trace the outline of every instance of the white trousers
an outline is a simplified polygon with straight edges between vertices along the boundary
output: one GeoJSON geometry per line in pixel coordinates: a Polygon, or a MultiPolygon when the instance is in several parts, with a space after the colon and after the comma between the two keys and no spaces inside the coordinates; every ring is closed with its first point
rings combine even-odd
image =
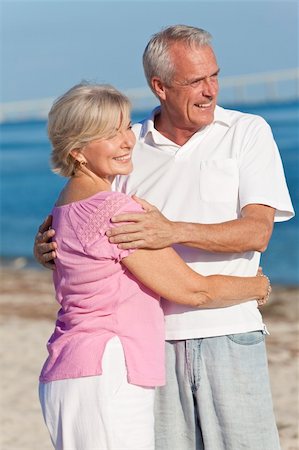
{"type": "Polygon", "coordinates": [[[154,388],[141,387],[128,383],[125,361],[122,346],[119,338],[114,337],[107,343],[102,362],[103,372],[101,376],[96,376],[54,381],[47,383],[40,383],[39,392],[43,415],[51,437],[52,442],[56,450],[154,450],[154,388]]]}

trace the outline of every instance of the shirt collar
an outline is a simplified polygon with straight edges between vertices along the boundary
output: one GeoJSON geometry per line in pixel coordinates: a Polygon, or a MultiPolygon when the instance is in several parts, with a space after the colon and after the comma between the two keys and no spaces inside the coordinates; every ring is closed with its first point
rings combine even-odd
{"type": "Polygon", "coordinates": [[[213,123],[221,123],[229,127],[232,125],[232,120],[228,110],[224,109],[224,108],[217,105],[216,106],[214,114],[214,118],[213,123]]]}
{"type": "MultiPolygon", "coordinates": [[[[160,106],[158,106],[151,112],[150,116],[143,121],[140,135],[140,139],[144,140],[148,134],[148,133],[152,133],[152,135],[159,132],[155,129],[154,124],[154,118],[156,114],[160,111],[160,106]]],[[[229,127],[231,126],[232,122],[229,112],[223,108],[217,105],[216,106],[214,116],[213,124],[215,123],[219,123],[229,127]]]]}
{"type": "Polygon", "coordinates": [[[148,133],[152,133],[156,131],[157,132],[154,127],[154,119],[156,114],[160,111],[160,107],[159,106],[152,110],[152,111],[149,117],[145,119],[142,123],[142,126],[140,136],[141,139],[145,139],[148,133]]]}

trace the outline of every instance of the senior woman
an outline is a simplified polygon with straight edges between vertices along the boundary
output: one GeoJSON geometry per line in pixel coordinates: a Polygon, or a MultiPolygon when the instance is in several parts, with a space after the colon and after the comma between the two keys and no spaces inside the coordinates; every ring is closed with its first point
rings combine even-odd
{"type": "Polygon", "coordinates": [[[163,315],[159,302],[160,296],[178,303],[191,305],[195,308],[207,308],[224,307],[254,299],[262,304],[270,289],[268,279],[264,277],[201,276],[190,269],[171,248],[159,250],[122,250],[109,242],[105,233],[111,225],[110,219],[113,215],[128,211],[142,211],[141,207],[128,196],[111,191],[111,185],[116,175],[130,173],[132,169],[132,151],[135,141],[130,122],[130,104],[126,97],[109,85],[95,85],[81,84],[72,88],[55,102],[49,114],[48,131],[52,146],[52,165],[55,172],[69,179],[61,193],[52,211],[57,249],[56,269],[53,274],[57,300],[61,306],[53,333],[48,343],[48,356],[40,376],[40,399],[44,416],[55,449],[154,450],[154,426],[153,411],[154,387],[165,384],[164,363],[164,328],[163,315]]]}

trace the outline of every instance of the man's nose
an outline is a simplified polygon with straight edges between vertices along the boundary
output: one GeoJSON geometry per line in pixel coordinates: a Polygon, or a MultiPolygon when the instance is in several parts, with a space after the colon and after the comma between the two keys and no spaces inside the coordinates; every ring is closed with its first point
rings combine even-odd
{"type": "Polygon", "coordinates": [[[204,81],[203,88],[203,94],[207,96],[214,96],[217,94],[218,90],[218,81],[216,77],[216,79],[211,77],[207,77],[202,81],[204,81]]]}

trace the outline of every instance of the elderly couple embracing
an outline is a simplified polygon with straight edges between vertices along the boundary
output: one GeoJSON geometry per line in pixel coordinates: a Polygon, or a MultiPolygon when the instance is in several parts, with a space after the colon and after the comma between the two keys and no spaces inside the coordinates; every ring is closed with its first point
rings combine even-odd
{"type": "Polygon", "coordinates": [[[176,25],[164,29],[153,36],[144,51],[143,60],[145,76],[160,105],[141,123],[131,125],[129,100],[111,85],[94,85],[83,83],[75,86],[55,101],[49,114],[48,132],[52,147],[52,170],[69,179],[54,206],[51,214],[40,227],[34,247],[35,256],[44,266],[52,268],[57,300],[61,305],[53,333],[48,342],[49,355],[42,369],[39,390],[43,413],[55,450],[278,450],[280,446],[273,412],[265,348],[266,329],[258,307],[268,300],[271,289],[269,280],[259,268],[260,255],[267,247],[275,221],[289,220],[294,214],[278,150],[268,124],[260,117],[222,108],[217,103],[219,69],[208,31],[184,25],[176,25]]]}

